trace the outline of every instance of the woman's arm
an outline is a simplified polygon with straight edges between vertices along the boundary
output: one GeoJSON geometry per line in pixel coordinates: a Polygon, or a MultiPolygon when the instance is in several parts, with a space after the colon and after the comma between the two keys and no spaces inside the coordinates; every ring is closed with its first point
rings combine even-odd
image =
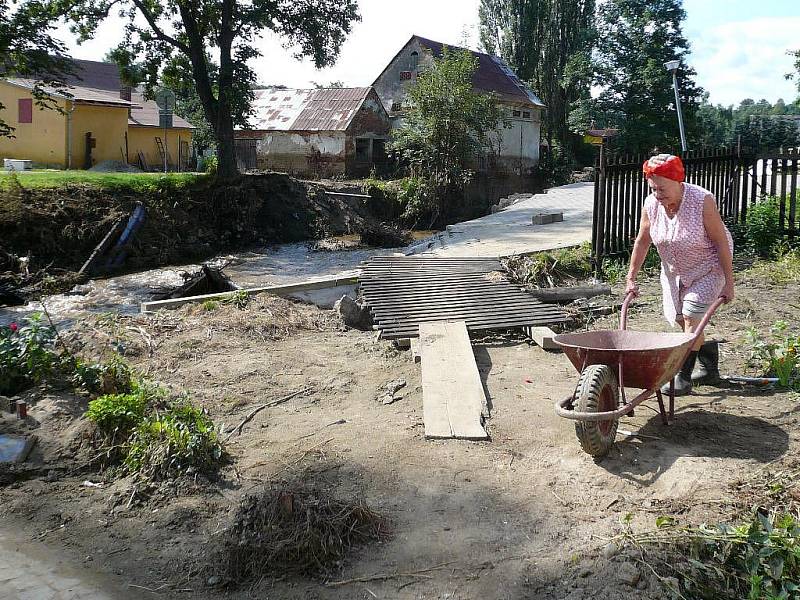
{"type": "Polygon", "coordinates": [[[632,292],[638,296],[638,287],[635,282],[639,271],[646,257],[652,240],[649,232],[650,226],[649,218],[646,210],[642,210],[642,213],[639,230],[634,245],[631,256],[628,273],[626,279],[626,285],[625,294],[632,292]]]}
{"type": "Polygon", "coordinates": [[[709,194],[704,198],[703,214],[704,226],[709,236],[717,249],[721,267],[725,275],[726,282],[721,295],[725,297],[727,303],[734,299],[734,280],[732,260],[732,253],[728,241],[726,233],[726,229],[718,210],[713,196],[709,194]]]}

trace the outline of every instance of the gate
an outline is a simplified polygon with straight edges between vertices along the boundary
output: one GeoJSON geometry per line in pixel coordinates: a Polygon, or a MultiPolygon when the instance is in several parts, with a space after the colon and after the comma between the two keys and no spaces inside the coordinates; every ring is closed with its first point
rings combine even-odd
{"type": "Polygon", "coordinates": [[[235,155],[238,169],[242,172],[249,170],[255,170],[257,167],[257,154],[256,149],[258,140],[254,138],[235,138],[234,143],[235,155]]]}

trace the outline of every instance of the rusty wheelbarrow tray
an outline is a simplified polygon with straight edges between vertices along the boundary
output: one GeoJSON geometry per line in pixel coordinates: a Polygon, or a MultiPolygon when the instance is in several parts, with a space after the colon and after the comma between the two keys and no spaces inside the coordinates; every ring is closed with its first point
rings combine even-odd
{"type": "Polygon", "coordinates": [[[584,450],[595,456],[602,456],[610,450],[615,438],[619,417],[632,413],[637,405],[656,394],[663,421],[667,425],[674,417],[674,385],[672,380],[690,353],[692,346],[703,331],[714,313],[725,299],[720,298],[712,304],[694,333],[653,333],[627,330],[627,310],[634,295],[628,294],[622,305],[620,330],[605,330],[554,336],[553,341],[561,347],[581,377],[574,393],[556,403],[555,410],[558,415],[576,421],[576,433],[584,450]],[[660,387],[670,381],[669,412],[665,410],[660,387]],[[625,387],[645,390],[628,402],[625,396],[625,387]]]}

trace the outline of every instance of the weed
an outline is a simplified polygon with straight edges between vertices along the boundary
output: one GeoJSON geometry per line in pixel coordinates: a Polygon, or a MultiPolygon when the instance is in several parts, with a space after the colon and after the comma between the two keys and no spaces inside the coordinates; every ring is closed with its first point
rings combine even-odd
{"type": "Polygon", "coordinates": [[[109,394],[103,395],[90,402],[86,414],[87,418],[96,424],[100,432],[107,438],[114,438],[119,434],[125,434],[134,428],[143,419],[147,403],[148,397],[141,389],[132,393],[124,394],[109,394]]]}
{"type": "Polygon", "coordinates": [[[216,310],[219,306],[219,301],[209,299],[202,302],[201,306],[205,311],[210,312],[216,310]]]}
{"type": "Polygon", "coordinates": [[[0,191],[20,189],[43,189],[60,188],[77,185],[82,185],[115,193],[139,194],[144,193],[160,193],[167,189],[177,190],[187,188],[205,179],[204,175],[185,173],[160,174],[156,173],[110,173],[86,171],[27,171],[11,176],[0,174],[0,191]]]}
{"type": "Polygon", "coordinates": [[[250,295],[244,290],[238,290],[226,295],[222,301],[222,303],[227,304],[231,304],[240,309],[246,308],[250,300],[250,295]]]}
{"type": "Polygon", "coordinates": [[[130,367],[120,355],[115,353],[106,363],[88,363],[79,359],[64,360],[64,367],[73,369],[72,381],[75,386],[82,388],[90,393],[111,394],[124,394],[129,393],[133,390],[134,384],[130,367]]]}
{"type": "Polygon", "coordinates": [[[752,326],[746,333],[747,344],[750,349],[750,363],[755,362],[767,371],[767,374],[778,378],[778,382],[781,387],[793,387],[800,388],[800,357],[798,353],[800,346],[800,337],[787,333],[788,326],[785,321],[777,321],[770,329],[770,339],[766,340],[752,326]]]}
{"type": "Polygon", "coordinates": [[[748,244],[760,257],[772,257],[778,248],[782,238],[779,215],[779,200],[775,197],[767,197],[750,206],[746,218],[745,238],[748,244]]]}
{"type": "Polygon", "coordinates": [[[791,249],[782,245],[776,250],[774,259],[770,260],[758,260],[755,265],[748,269],[745,273],[748,279],[755,277],[777,285],[785,285],[800,282],[800,248],[791,249]]]}
{"type": "Polygon", "coordinates": [[[54,348],[56,332],[52,326],[45,324],[41,313],[35,313],[25,319],[22,325],[13,323],[9,326],[0,326],[0,394],[11,396],[39,382],[52,373],[60,359],[54,348]]]}
{"type": "Polygon", "coordinates": [[[133,430],[127,444],[128,448],[124,462],[124,469],[128,472],[151,481],[162,480],[183,472],[200,471],[209,471],[218,463],[222,455],[222,447],[218,430],[205,412],[184,399],[177,402],[162,412],[157,411],[141,420],[133,430]]]}
{"type": "Polygon", "coordinates": [[[536,287],[555,287],[565,283],[588,278],[592,275],[591,254],[591,244],[582,244],[581,246],[537,253],[527,256],[516,256],[509,258],[506,262],[506,267],[513,281],[536,287]]]}

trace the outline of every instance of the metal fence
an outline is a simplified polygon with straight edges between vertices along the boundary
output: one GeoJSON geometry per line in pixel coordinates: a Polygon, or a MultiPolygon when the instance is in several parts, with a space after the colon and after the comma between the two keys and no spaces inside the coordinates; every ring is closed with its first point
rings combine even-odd
{"type": "MultiPolygon", "coordinates": [[[[749,205],[766,196],[778,196],[780,209],[780,227],[783,235],[791,239],[798,235],[798,169],[800,165],[800,148],[761,153],[744,152],[734,149],[715,149],[690,150],[681,155],[686,169],[686,180],[708,189],[714,196],[723,219],[730,225],[745,222],[749,205]]],[[[598,261],[605,257],[625,255],[629,253],[637,232],[643,203],[649,190],[641,168],[646,156],[611,154],[601,149],[596,165],[592,239],[593,258],[598,261]]]]}

